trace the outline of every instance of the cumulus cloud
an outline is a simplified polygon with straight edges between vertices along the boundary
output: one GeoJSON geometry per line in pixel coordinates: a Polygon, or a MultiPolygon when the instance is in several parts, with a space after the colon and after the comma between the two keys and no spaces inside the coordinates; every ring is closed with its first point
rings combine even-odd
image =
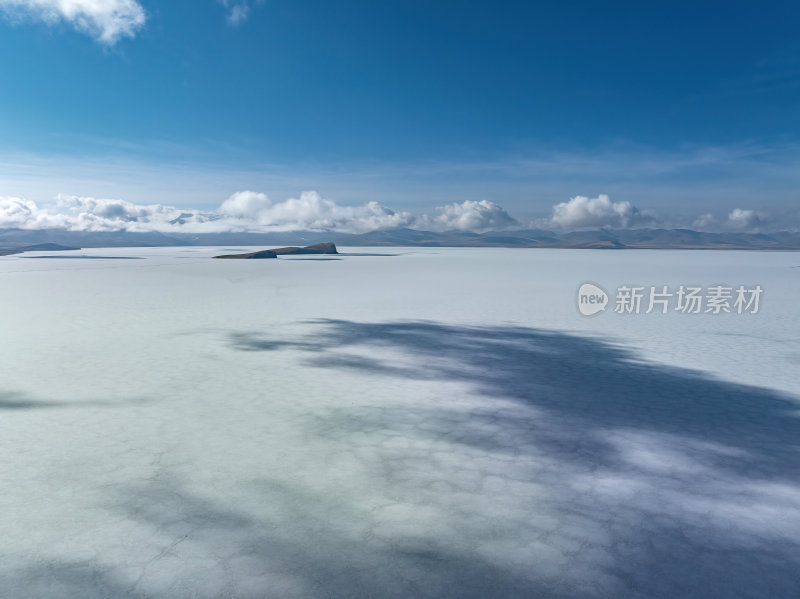
{"type": "Polygon", "coordinates": [[[767,219],[767,214],[753,210],[737,208],[730,212],[724,224],[725,229],[740,231],[758,231],[761,226],[764,225],[767,219]]]}
{"type": "Polygon", "coordinates": [[[38,207],[34,202],[20,198],[10,197],[0,197],[0,228],[29,228],[33,229],[44,228],[58,227],[58,223],[51,223],[47,221],[45,214],[41,213],[38,207]]]}
{"type": "Polygon", "coordinates": [[[57,201],[46,206],[38,206],[35,202],[18,198],[0,198],[0,228],[42,229],[49,228],[88,231],[144,231],[202,233],[233,231],[260,232],[302,230],[327,230],[356,233],[384,229],[411,226],[416,218],[408,212],[397,212],[373,201],[360,206],[342,206],[311,191],[302,193],[299,197],[273,203],[266,194],[243,190],[234,194],[224,201],[216,211],[197,211],[158,204],[142,205],[121,200],[74,196],[60,196],[57,201]]]}
{"type": "Polygon", "coordinates": [[[0,197],[0,228],[39,229],[63,229],[77,231],[110,231],[123,230],[136,232],[167,230],[173,226],[170,221],[189,216],[188,222],[201,222],[213,220],[214,215],[191,214],[187,215],[177,208],[158,204],[150,205],[139,205],[115,199],[103,199],[74,196],[59,196],[56,202],[46,206],[40,206],[33,201],[17,198],[0,197]]]}
{"type": "MultiPolygon", "coordinates": [[[[375,201],[353,206],[342,205],[313,191],[306,191],[296,197],[275,201],[263,193],[247,190],[233,193],[214,210],[196,210],[160,204],[137,204],[122,200],[60,194],[54,201],[41,205],[28,199],[0,196],[0,229],[64,229],[74,231],[115,231],[172,233],[275,232],[308,230],[358,233],[399,228],[427,229],[437,231],[456,230],[482,232],[527,226],[572,229],[589,227],[684,226],[688,220],[673,220],[640,211],[627,202],[612,202],[605,194],[592,199],[580,196],[556,205],[550,218],[523,225],[499,205],[489,201],[466,201],[437,207],[433,214],[414,215],[404,211],[395,211],[375,201]]],[[[737,208],[723,218],[716,218],[711,214],[702,214],[690,224],[695,230],[757,232],[778,221],[764,212],[737,208]]]]}
{"type": "Polygon", "coordinates": [[[137,0],[0,0],[0,9],[7,17],[15,20],[30,19],[41,21],[49,25],[63,22],[107,45],[112,45],[124,37],[133,37],[146,21],[146,13],[137,0]]]}
{"type": "Polygon", "coordinates": [[[90,197],[68,196],[60,196],[54,206],[48,207],[47,211],[64,220],[66,228],[73,230],[108,231],[115,230],[142,231],[170,231],[179,219],[186,223],[201,223],[215,220],[215,215],[209,214],[186,212],[175,207],[158,204],[144,205],[136,204],[117,199],[102,199],[90,197]]]}
{"type": "Polygon", "coordinates": [[[623,228],[643,223],[650,219],[629,202],[612,202],[608,195],[602,194],[595,198],[576,196],[567,201],[554,206],[550,220],[552,226],[566,229],[596,227],[612,227],[623,228]]]}
{"type": "Polygon", "coordinates": [[[497,230],[521,226],[518,221],[509,215],[507,211],[497,204],[488,200],[474,201],[467,200],[461,203],[456,203],[436,208],[438,214],[434,216],[426,215],[420,218],[418,223],[421,227],[436,230],[461,230],[480,231],[497,230]]]}
{"type": "Polygon", "coordinates": [[[70,230],[103,231],[113,230],[206,233],[229,231],[248,232],[307,230],[324,230],[355,233],[406,227],[439,230],[464,230],[481,231],[519,226],[519,222],[498,205],[488,201],[468,201],[437,207],[435,215],[415,216],[408,212],[393,210],[374,201],[358,206],[340,205],[314,191],[303,192],[300,196],[274,202],[265,194],[248,190],[232,194],[215,211],[200,211],[157,204],[143,205],[121,200],[74,196],[59,196],[55,202],[44,206],[18,198],[0,198],[0,228],[62,228],[70,230]]]}
{"type": "Polygon", "coordinates": [[[235,193],[222,203],[219,210],[222,214],[230,217],[244,219],[256,216],[272,207],[272,203],[266,194],[250,191],[243,191],[235,193]]]}
{"type": "Polygon", "coordinates": [[[220,206],[219,213],[229,226],[240,229],[301,230],[333,230],[359,233],[374,230],[409,226],[415,220],[411,213],[394,211],[376,202],[369,202],[361,206],[342,206],[331,200],[323,198],[315,191],[304,192],[297,198],[292,198],[278,202],[273,202],[264,194],[251,191],[244,191],[233,194],[220,206]]]}

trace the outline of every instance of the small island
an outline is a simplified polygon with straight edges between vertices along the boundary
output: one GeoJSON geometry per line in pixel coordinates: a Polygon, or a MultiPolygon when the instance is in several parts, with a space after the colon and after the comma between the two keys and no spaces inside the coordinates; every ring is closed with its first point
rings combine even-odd
{"type": "Polygon", "coordinates": [[[304,247],[287,247],[268,250],[264,250],[243,254],[223,255],[213,257],[219,259],[274,259],[281,255],[314,254],[338,254],[335,243],[320,243],[304,247]]]}

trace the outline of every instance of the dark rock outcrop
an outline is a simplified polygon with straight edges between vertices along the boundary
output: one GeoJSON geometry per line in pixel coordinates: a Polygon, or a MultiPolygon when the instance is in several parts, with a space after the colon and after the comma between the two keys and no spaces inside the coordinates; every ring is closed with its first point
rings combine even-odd
{"type": "Polygon", "coordinates": [[[223,259],[273,259],[277,258],[276,252],[269,250],[263,250],[261,251],[253,252],[244,254],[226,255],[215,256],[214,258],[223,259]]]}
{"type": "Polygon", "coordinates": [[[275,258],[279,255],[316,254],[339,254],[334,243],[319,243],[305,247],[289,247],[279,248],[272,250],[265,250],[244,254],[215,256],[215,258],[228,259],[254,259],[275,258]]]}
{"type": "Polygon", "coordinates": [[[328,242],[330,243],[320,243],[304,247],[290,247],[278,248],[273,250],[276,254],[281,255],[310,254],[339,254],[335,245],[336,244],[328,242]]]}

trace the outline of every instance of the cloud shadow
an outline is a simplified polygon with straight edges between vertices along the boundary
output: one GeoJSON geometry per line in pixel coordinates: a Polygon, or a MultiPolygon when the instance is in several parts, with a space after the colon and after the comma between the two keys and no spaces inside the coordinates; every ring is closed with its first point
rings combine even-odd
{"type": "Polygon", "coordinates": [[[296,350],[299,361],[335,386],[363,378],[375,383],[366,389],[395,389],[384,397],[365,397],[354,385],[350,401],[324,403],[297,422],[326,452],[308,459],[327,463],[331,455],[345,455],[352,471],[331,468],[321,481],[306,481],[301,471],[257,478],[238,491],[250,501],[226,501],[169,475],[117,490],[108,505],[163,537],[162,546],[144,566],[154,576],[137,581],[101,563],[43,563],[15,572],[7,588],[25,589],[31,581],[49,580],[40,596],[253,597],[468,597],[625,598],[800,597],[800,422],[797,398],[766,389],[719,380],[699,372],[647,362],[620,345],[593,338],[516,326],[472,327],[429,322],[362,323],[335,319],[307,322],[308,333],[291,339],[247,331],[225,332],[226,347],[268,367],[272,351],[296,350]]]}

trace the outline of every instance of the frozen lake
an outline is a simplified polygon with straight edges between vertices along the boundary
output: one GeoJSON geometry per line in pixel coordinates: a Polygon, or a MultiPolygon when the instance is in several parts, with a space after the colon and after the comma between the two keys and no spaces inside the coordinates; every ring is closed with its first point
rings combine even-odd
{"type": "Polygon", "coordinates": [[[800,254],[762,252],[371,248],[339,248],[354,255],[235,261],[210,260],[232,248],[120,248],[59,253],[59,259],[30,259],[50,252],[0,258],[0,598],[129,597],[422,597],[707,598],[800,597],[800,254]],[[615,313],[613,303],[619,286],[762,287],[758,313],[615,313]],[[577,287],[590,280],[612,296],[606,312],[587,318],[577,311],[577,287]]]}

